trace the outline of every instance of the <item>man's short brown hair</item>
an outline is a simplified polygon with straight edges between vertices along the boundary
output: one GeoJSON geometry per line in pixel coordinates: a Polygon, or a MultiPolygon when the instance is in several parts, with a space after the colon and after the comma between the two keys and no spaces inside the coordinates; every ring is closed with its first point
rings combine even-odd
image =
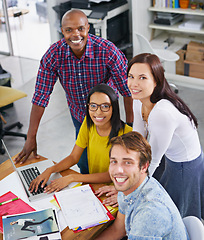
{"type": "MultiPolygon", "coordinates": [[[[139,164],[140,170],[142,166],[144,166],[148,161],[150,165],[151,159],[151,147],[147,140],[139,133],[135,131],[131,131],[133,132],[129,132],[121,136],[118,136],[111,139],[110,144],[112,145],[109,154],[110,157],[113,146],[118,145],[119,145],[125,148],[128,153],[128,150],[132,150],[140,153],[140,160],[139,164]]],[[[147,173],[149,174],[148,170],[147,168],[147,173]]]]}

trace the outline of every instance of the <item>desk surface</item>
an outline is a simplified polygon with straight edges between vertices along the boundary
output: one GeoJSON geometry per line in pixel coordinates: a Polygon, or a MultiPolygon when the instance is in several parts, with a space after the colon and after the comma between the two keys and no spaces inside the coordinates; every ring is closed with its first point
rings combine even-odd
{"type": "MultiPolygon", "coordinates": [[[[93,227],[94,228],[89,229],[76,233],[75,233],[67,227],[61,232],[62,240],[67,240],[67,239],[71,240],[75,239],[80,240],[89,240],[93,239],[109,225],[110,225],[112,221],[108,221],[110,222],[97,226],[93,227]]],[[[11,162],[8,160],[7,160],[0,165],[0,180],[1,180],[13,172],[13,168],[11,162]]],[[[42,157],[41,156],[39,160],[34,159],[32,156],[26,162],[24,165],[30,164],[35,162],[44,160],[47,158],[42,157]]],[[[75,171],[68,169],[70,170],[68,170],[61,172],[61,175],[64,176],[69,174],[70,173],[74,172],[75,171]]],[[[94,190],[96,190],[100,187],[104,185],[105,184],[91,184],[94,190]]],[[[3,240],[3,236],[4,235],[0,234],[0,240],[3,240]]],[[[23,165],[17,164],[16,163],[16,167],[22,166],[23,165]]]]}
{"type": "MultiPolygon", "coordinates": [[[[8,16],[11,17],[18,17],[25,14],[29,13],[29,10],[28,9],[24,9],[16,7],[12,7],[7,9],[8,11],[8,16]]],[[[1,9],[0,12],[0,17],[4,17],[3,11],[1,9]]]]}

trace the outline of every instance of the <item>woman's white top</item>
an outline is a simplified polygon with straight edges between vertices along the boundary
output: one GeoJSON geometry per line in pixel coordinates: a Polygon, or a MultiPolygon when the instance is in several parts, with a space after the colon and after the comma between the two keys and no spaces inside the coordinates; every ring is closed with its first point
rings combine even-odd
{"type": "Polygon", "coordinates": [[[189,119],[186,115],[182,114],[171,102],[165,99],[162,99],[156,103],[154,107],[150,113],[148,119],[148,124],[143,120],[142,115],[142,103],[138,100],[134,100],[133,103],[134,117],[133,130],[137,131],[146,137],[146,129],[148,132],[148,140],[151,146],[152,154],[152,160],[150,165],[149,170],[150,175],[152,175],[156,169],[158,167],[162,157],[165,154],[167,158],[175,162],[181,162],[190,161],[196,159],[201,153],[201,148],[197,130],[193,123],[189,119]]]}

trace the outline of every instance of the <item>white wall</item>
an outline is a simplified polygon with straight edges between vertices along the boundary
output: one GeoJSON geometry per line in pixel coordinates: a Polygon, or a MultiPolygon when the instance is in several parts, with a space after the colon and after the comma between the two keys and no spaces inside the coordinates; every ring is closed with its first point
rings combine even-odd
{"type": "Polygon", "coordinates": [[[148,26],[152,20],[152,13],[148,11],[148,9],[151,5],[152,0],[131,0],[132,4],[132,31],[133,37],[132,35],[133,43],[133,56],[135,56],[139,51],[136,37],[134,34],[134,32],[136,32],[140,33],[145,36],[148,40],[150,40],[151,34],[151,32],[148,26]]]}

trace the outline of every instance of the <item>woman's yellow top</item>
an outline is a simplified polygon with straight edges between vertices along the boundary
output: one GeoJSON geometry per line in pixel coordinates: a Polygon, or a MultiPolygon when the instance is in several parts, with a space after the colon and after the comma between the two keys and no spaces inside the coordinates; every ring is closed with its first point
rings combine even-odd
{"type": "MultiPolygon", "coordinates": [[[[76,141],[76,145],[82,148],[87,148],[88,163],[89,171],[90,174],[95,173],[107,172],[109,167],[109,152],[111,145],[107,145],[109,137],[107,136],[104,137],[99,135],[97,132],[95,124],[89,129],[88,130],[87,125],[86,116],[82,124],[76,141]]],[[[132,131],[132,127],[131,127],[126,124],[125,125],[124,132],[121,128],[118,134],[118,136],[122,135],[131,131],[132,131]]]]}

